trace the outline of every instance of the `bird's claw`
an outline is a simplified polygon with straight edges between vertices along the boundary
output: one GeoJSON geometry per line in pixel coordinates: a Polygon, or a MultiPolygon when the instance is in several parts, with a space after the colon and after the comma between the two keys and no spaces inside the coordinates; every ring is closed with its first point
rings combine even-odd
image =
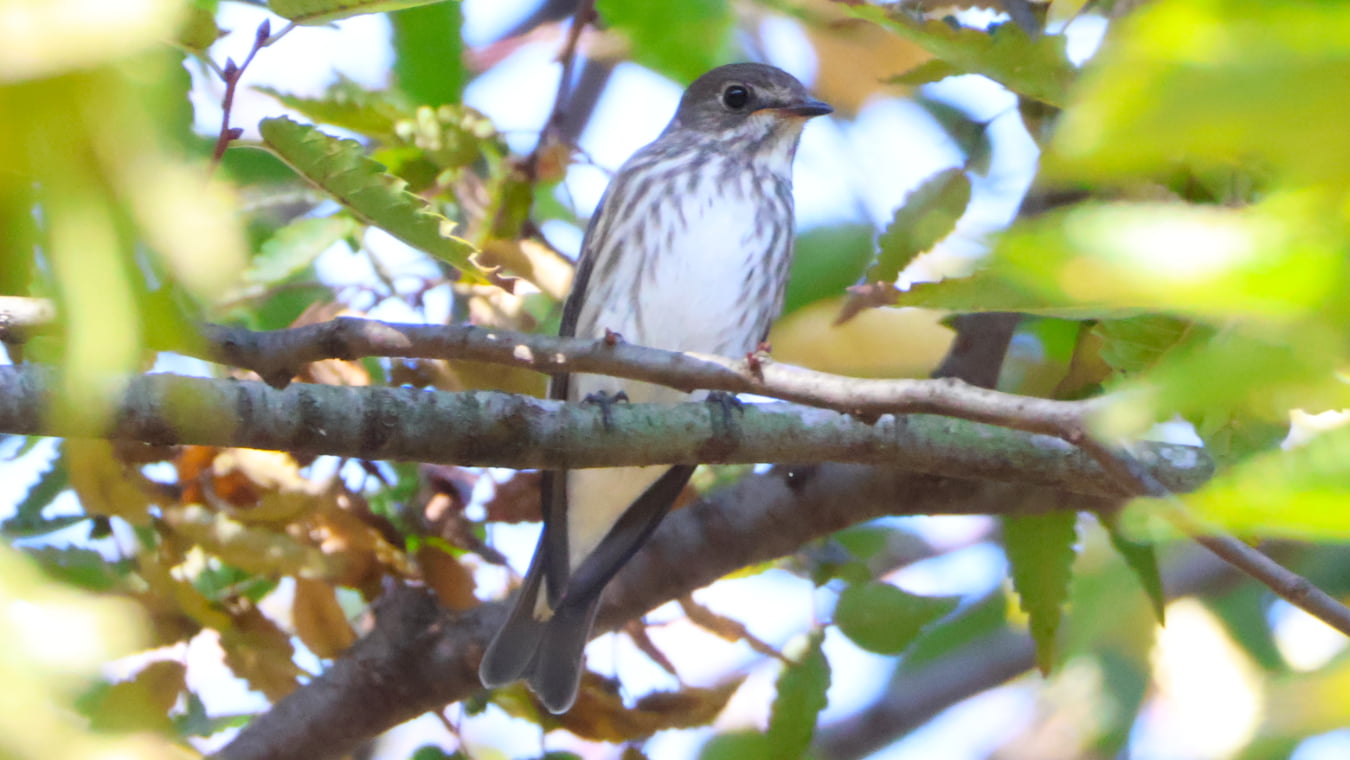
{"type": "Polygon", "coordinates": [[[597,405],[601,411],[602,426],[606,432],[612,431],[613,427],[612,410],[613,406],[620,403],[629,403],[629,398],[625,391],[621,390],[612,394],[603,390],[590,393],[584,397],[582,403],[597,405]]]}
{"type": "Polygon", "coordinates": [[[734,424],[732,415],[733,411],[740,413],[744,413],[744,403],[733,394],[721,391],[710,391],[705,399],[706,403],[720,411],[720,415],[714,416],[713,421],[714,429],[720,434],[727,434],[732,431],[734,424]]]}

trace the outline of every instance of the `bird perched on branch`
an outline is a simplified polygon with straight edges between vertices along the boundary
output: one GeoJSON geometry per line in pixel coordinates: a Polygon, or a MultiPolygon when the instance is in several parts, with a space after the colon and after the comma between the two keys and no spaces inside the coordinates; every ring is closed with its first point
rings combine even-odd
{"type": "MultiPolygon", "coordinates": [[[[740,356],[756,349],[781,307],[793,246],[792,162],[805,121],[833,110],[809,95],[802,84],[786,72],[769,65],[742,63],[719,67],[698,78],[685,92],[674,117],[660,137],[630,158],[615,176],[585,234],[572,291],[565,307],[560,335],[602,339],[610,330],[632,343],[670,350],[740,356]]],[[[483,683],[491,688],[524,678],[550,712],[569,710],[576,697],[585,648],[603,587],[652,533],[692,473],[692,465],[590,469],[544,473],[542,500],[545,527],[515,606],[487,650],[479,670],[483,683]]],[[[632,402],[677,402],[691,397],[681,391],[651,384],[596,375],[556,376],[549,391],[552,398],[574,401],[625,394],[632,402]]]]}

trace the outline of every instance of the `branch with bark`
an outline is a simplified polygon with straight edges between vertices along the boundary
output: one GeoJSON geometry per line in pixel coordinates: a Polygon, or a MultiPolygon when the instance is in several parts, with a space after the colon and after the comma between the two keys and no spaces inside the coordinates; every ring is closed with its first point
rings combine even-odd
{"type": "MultiPolygon", "coordinates": [[[[280,391],[259,383],[157,374],[125,378],[123,393],[110,410],[111,428],[99,424],[97,415],[51,415],[60,377],[54,370],[31,367],[0,367],[0,432],[67,437],[103,437],[162,445],[187,444],[281,450],[301,455],[332,455],[368,459],[519,468],[572,468],[649,464],[845,462],[889,465],[920,473],[1050,486],[1073,492],[1110,496],[1124,495],[1093,459],[1056,438],[932,415],[885,416],[871,423],[833,411],[785,403],[746,404],[726,417],[722,408],[703,403],[615,405],[609,409],[495,392],[454,393],[398,388],[294,384],[280,391]]],[[[1211,476],[1212,464],[1202,450],[1187,446],[1151,443],[1140,445],[1140,456],[1152,476],[1178,491],[1194,490],[1211,476]]]]}

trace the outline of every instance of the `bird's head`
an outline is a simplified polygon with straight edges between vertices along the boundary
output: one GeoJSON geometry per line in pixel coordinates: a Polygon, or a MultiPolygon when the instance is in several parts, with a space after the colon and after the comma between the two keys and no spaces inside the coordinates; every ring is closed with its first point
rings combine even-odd
{"type": "Polygon", "coordinates": [[[686,131],[717,139],[752,144],[777,143],[787,137],[793,147],[805,121],[810,118],[831,113],[833,109],[825,103],[811,97],[804,86],[793,76],[773,66],[755,63],[738,63],[719,67],[704,74],[689,86],[667,131],[686,131]]]}

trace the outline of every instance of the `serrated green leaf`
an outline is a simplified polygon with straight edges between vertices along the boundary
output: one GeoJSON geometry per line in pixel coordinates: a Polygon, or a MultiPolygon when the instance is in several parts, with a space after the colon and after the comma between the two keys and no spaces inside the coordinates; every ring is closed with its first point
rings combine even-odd
{"type": "Polygon", "coordinates": [[[468,77],[461,33],[463,18],[462,6],[456,1],[398,11],[389,15],[393,31],[394,63],[394,80],[397,87],[417,104],[434,106],[461,102],[462,91],[468,77]]]}
{"type": "Polygon", "coordinates": [[[939,81],[948,77],[965,73],[949,62],[940,58],[932,58],[916,66],[905,73],[892,77],[887,81],[891,84],[914,86],[918,86],[939,81]]]}
{"type": "Polygon", "coordinates": [[[726,59],[735,19],[729,3],[724,0],[649,0],[645,2],[633,2],[629,0],[596,0],[596,10],[609,28],[619,32],[629,40],[633,60],[680,81],[689,82],[726,59]]]}
{"type": "Polygon", "coordinates": [[[1001,24],[987,32],[975,29],[955,27],[942,21],[921,21],[910,16],[906,9],[861,5],[843,6],[850,15],[870,21],[921,47],[964,73],[982,74],[1022,95],[1060,107],[1066,104],[1069,85],[1076,79],[1077,72],[1065,55],[1065,38],[1061,35],[1043,35],[1034,39],[1014,24],[1001,24]]]}
{"type": "Polygon", "coordinates": [[[1028,614],[1030,631],[1035,644],[1037,665],[1043,674],[1049,674],[1056,661],[1056,637],[1065,603],[1068,598],[1072,564],[1076,554],[1076,514],[1069,511],[1053,511],[1042,514],[1003,517],[1004,544],[1014,588],[1018,596],[1021,609],[1028,614]]]}
{"type": "Polygon", "coordinates": [[[879,259],[870,269],[866,278],[868,282],[894,282],[902,270],[918,255],[930,249],[954,230],[957,222],[964,213],[970,201],[971,183],[961,168],[951,168],[937,173],[927,179],[909,195],[895,213],[892,222],[878,240],[880,251],[879,259]]]}
{"type": "Polygon", "coordinates": [[[385,93],[372,91],[339,74],[337,80],[327,88],[322,97],[306,97],[285,93],[269,86],[259,86],[254,89],[272,97],[284,105],[315,121],[386,141],[393,139],[397,121],[412,117],[413,109],[396,102],[385,93]]]}
{"type": "Polygon", "coordinates": [[[27,537],[46,534],[87,518],[84,514],[52,519],[44,518],[43,512],[57,496],[69,487],[69,480],[63,457],[57,455],[51,461],[15,508],[15,513],[0,525],[0,532],[12,538],[27,537]]]}
{"type": "Polygon", "coordinates": [[[914,641],[925,627],[955,609],[958,601],[955,597],[928,597],[913,595],[887,583],[873,581],[847,587],[840,595],[834,611],[834,622],[842,633],[864,650],[882,654],[899,654],[914,641]]]}
{"type": "Polygon", "coordinates": [[[429,209],[427,202],[405,190],[405,184],[397,178],[384,172],[381,165],[365,157],[362,147],[356,141],[335,138],[286,118],[264,119],[259,129],[268,146],[299,174],[335,198],[363,222],[377,226],[404,242],[449,263],[482,282],[488,282],[484,273],[469,260],[476,251],[466,240],[448,235],[454,223],[429,209]]]}
{"type": "Polygon", "coordinates": [[[268,7],[275,13],[297,24],[306,25],[321,25],[352,16],[366,14],[388,12],[441,2],[447,0],[268,0],[268,7]]]}
{"type": "Polygon", "coordinates": [[[1166,600],[1154,545],[1150,543],[1133,539],[1122,530],[1118,518],[1114,516],[1103,515],[1101,521],[1108,533],[1112,546],[1121,556],[1132,571],[1150,600],[1156,619],[1160,625],[1165,624],[1165,612],[1166,600]]]}
{"type": "Polygon", "coordinates": [[[810,744],[818,716],[828,703],[827,694],[831,678],[830,665],[822,650],[824,630],[815,630],[809,634],[805,652],[792,664],[784,668],[777,682],[776,694],[766,734],[772,757],[785,760],[804,756],[810,744]]]}

